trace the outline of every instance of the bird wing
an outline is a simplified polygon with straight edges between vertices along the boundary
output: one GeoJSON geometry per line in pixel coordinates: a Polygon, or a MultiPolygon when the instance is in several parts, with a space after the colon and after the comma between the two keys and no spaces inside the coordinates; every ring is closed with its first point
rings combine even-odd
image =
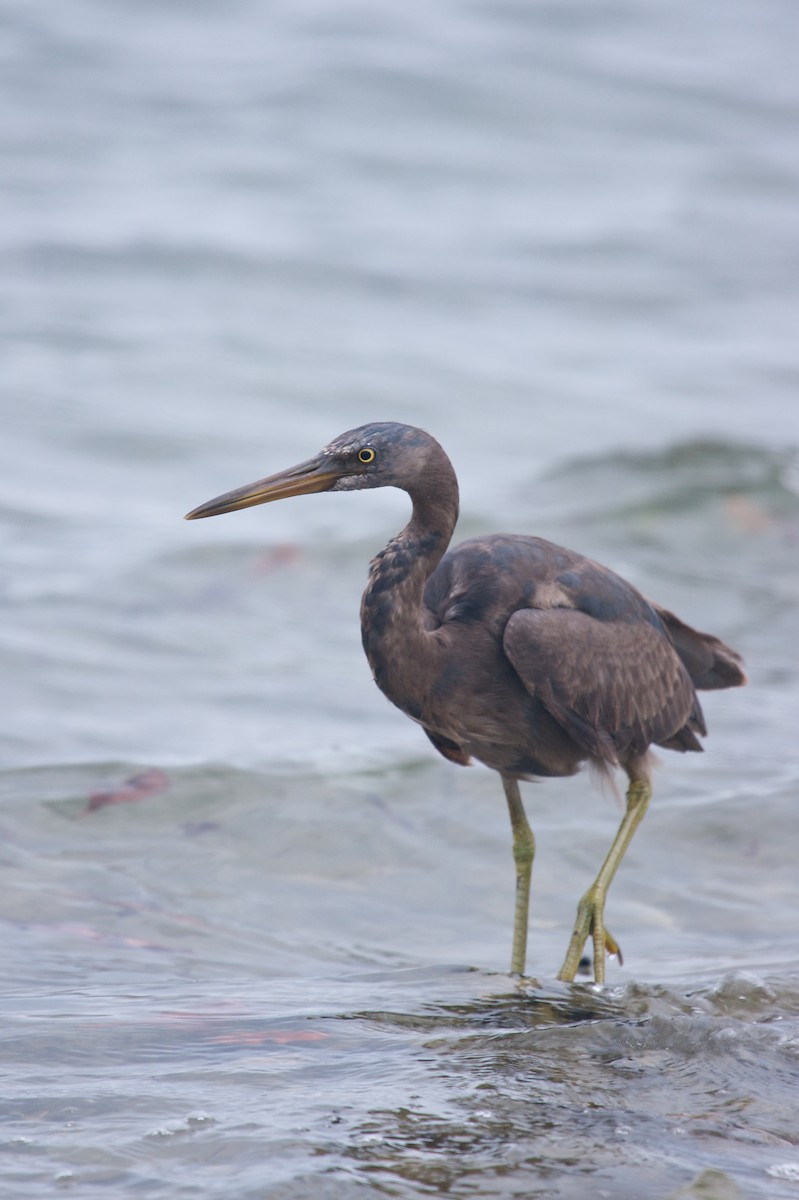
{"type": "Polygon", "coordinates": [[[521,609],[512,614],[506,625],[503,638],[503,650],[528,692],[542,703],[560,725],[588,754],[614,764],[643,753],[651,743],[669,743],[676,749],[701,749],[691,730],[706,732],[691,680],[666,635],[647,620],[601,620],[574,608],[521,609]]]}

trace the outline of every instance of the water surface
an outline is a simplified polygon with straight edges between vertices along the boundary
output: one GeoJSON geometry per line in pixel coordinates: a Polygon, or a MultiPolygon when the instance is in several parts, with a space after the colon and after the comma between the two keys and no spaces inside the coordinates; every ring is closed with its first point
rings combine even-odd
{"type": "Polygon", "coordinates": [[[0,291],[3,415],[0,461],[2,768],[0,779],[4,1193],[299,1200],[356,1196],[789,1197],[799,1195],[797,882],[799,546],[797,15],[795,5],[609,3],[403,5],[110,3],[10,0],[2,10],[0,291]],[[607,920],[625,951],[603,990],[555,983],[577,899],[598,867],[618,822],[618,804],[583,777],[525,788],[538,843],[527,980],[508,977],[513,870],[503,797],[491,772],[452,768],[376,692],[360,649],[356,610],[368,560],[408,515],[401,494],[318,496],[187,526],[180,515],[206,498],[308,456],[341,430],[374,418],[422,424],[450,451],[462,484],[461,537],[497,529],[538,533],[608,562],[650,595],[746,654],[750,688],[706,697],[707,754],[662,754],[653,804],[612,889],[607,920]]]}

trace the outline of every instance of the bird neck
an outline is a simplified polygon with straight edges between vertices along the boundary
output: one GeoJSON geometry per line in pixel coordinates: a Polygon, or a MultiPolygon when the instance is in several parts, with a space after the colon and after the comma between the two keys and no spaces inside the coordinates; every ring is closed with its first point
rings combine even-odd
{"type": "Polygon", "coordinates": [[[442,461],[436,464],[436,471],[426,474],[423,486],[407,488],[413,503],[413,511],[409,524],[371,561],[368,583],[362,599],[361,616],[363,646],[379,687],[397,705],[412,716],[417,716],[415,698],[419,696],[419,676],[435,651],[431,636],[433,622],[423,603],[424,585],[447,550],[458,518],[458,484],[451,465],[442,452],[442,461]]]}

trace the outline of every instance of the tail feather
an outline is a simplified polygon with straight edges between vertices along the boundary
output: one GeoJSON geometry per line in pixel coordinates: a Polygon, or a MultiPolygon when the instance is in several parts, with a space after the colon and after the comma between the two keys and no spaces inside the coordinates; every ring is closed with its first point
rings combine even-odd
{"type": "Polygon", "coordinates": [[[658,615],[667,629],[676,650],[696,688],[706,690],[722,689],[744,685],[747,681],[741,656],[713,635],[694,630],[669,611],[654,605],[658,615]]]}

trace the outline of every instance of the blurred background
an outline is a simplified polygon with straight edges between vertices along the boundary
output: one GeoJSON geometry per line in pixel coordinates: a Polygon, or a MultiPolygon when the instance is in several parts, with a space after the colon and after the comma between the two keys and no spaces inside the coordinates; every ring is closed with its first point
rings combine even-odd
{"type": "Polygon", "coordinates": [[[763,1032],[776,1022],[797,1037],[796,714],[799,697],[799,220],[799,11],[793,3],[626,0],[371,2],[7,0],[0,14],[0,329],[3,410],[0,461],[2,772],[5,1051],[14,1099],[10,1175],[17,1195],[108,1185],[150,1195],[270,1196],[585,1194],[665,1196],[717,1172],[748,1195],[795,1195],[799,1154],[785,1116],[798,1081],[785,1043],[763,1032]],[[510,836],[498,779],[438,761],[421,734],[377,693],[361,651],[357,612],[368,560],[407,519],[402,493],[314,496],[187,526],[181,514],[210,497],[307,457],[345,428],[384,418],[424,426],[446,446],[462,482],[461,537],[496,530],[536,533],[599,558],[688,621],[722,636],[746,655],[751,687],[706,698],[710,737],[704,757],[663,754],[652,808],[611,893],[609,923],[626,951],[605,995],[554,985],[576,901],[602,859],[619,816],[614,802],[581,777],[526,789],[538,841],[528,990],[507,979],[512,895],[510,836]],[[731,1028],[741,1048],[719,1067],[719,1039],[731,1028]],[[666,1104],[658,1081],[666,1070],[680,1095],[666,1104]]]}

